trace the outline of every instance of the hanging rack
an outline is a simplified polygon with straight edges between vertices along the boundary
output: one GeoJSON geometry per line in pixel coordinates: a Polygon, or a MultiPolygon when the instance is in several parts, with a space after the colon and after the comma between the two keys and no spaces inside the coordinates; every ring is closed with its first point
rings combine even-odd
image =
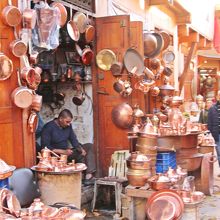
{"type": "Polygon", "coordinates": [[[71,8],[77,11],[81,12],[85,14],[88,14],[90,16],[95,17],[95,14],[79,7],[74,5],[61,0],[52,0],[62,4],[67,7],[71,9],[71,8]]]}

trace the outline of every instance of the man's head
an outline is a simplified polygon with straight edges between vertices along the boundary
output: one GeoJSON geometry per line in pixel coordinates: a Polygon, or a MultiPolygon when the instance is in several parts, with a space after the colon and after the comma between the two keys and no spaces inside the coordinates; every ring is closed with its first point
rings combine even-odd
{"type": "Polygon", "coordinates": [[[70,126],[73,118],[72,112],[71,114],[70,110],[66,109],[65,109],[61,111],[58,117],[58,121],[59,125],[63,128],[70,126]]]}

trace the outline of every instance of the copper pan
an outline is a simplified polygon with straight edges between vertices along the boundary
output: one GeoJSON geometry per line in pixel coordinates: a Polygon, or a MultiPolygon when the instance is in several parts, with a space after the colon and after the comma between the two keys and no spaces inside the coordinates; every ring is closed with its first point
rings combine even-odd
{"type": "MultiPolygon", "coordinates": [[[[112,63],[110,70],[112,72],[113,76],[121,76],[123,68],[123,63],[122,63],[118,61],[116,61],[117,62],[112,63]]],[[[118,60],[118,56],[117,55],[117,60],[118,60]]]]}
{"type": "Polygon", "coordinates": [[[70,8],[70,19],[67,24],[67,31],[71,39],[75,41],[78,41],[80,37],[80,35],[78,27],[75,21],[73,20],[72,15],[72,8],[70,8]]]}
{"type": "Polygon", "coordinates": [[[27,85],[30,89],[36,90],[38,85],[40,84],[41,78],[41,77],[38,71],[37,71],[33,68],[29,66],[25,66],[27,67],[23,67],[21,71],[21,80],[23,84],[23,85],[27,85]]]}
{"type": "Polygon", "coordinates": [[[88,21],[87,23],[87,19],[86,15],[81,12],[79,12],[79,11],[75,13],[73,17],[73,20],[76,24],[80,33],[84,33],[86,31],[87,25],[88,21]]]}
{"type": "Polygon", "coordinates": [[[54,2],[50,5],[50,6],[54,8],[59,8],[57,9],[61,12],[60,13],[61,16],[59,25],[62,27],[64,26],[67,20],[67,11],[65,7],[62,3],[54,2]]]}
{"type": "Polygon", "coordinates": [[[8,0],[8,7],[7,5],[4,9],[3,7],[2,14],[2,20],[4,24],[5,22],[5,24],[10,26],[14,26],[14,27],[20,24],[22,19],[22,15],[20,10],[16,7],[11,5],[13,4],[12,3],[11,0],[8,0]]]}
{"type": "Polygon", "coordinates": [[[26,43],[19,39],[17,39],[15,40],[10,43],[10,47],[11,51],[12,52],[14,56],[19,57],[20,57],[26,54],[27,52],[27,47],[26,43]]]}
{"type": "Polygon", "coordinates": [[[20,86],[22,87],[19,87],[13,90],[12,94],[11,95],[12,100],[15,105],[20,108],[27,108],[31,106],[32,102],[33,94],[32,95],[32,90],[31,90],[26,87],[20,86]]]}
{"type": "Polygon", "coordinates": [[[8,79],[11,75],[13,71],[13,64],[11,60],[5,55],[2,53],[0,53],[0,81],[8,79]]]}
{"type": "Polygon", "coordinates": [[[143,58],[142,57],[138,52],[137,50],[130,48],[125,52],[124,59],[124,63],[125,67],[129,73],[131,73],[135,75],[139,76],[143,75],[144,69],[145,69],[144,64],[143,58]]]}
{"type": "Polygon", "coordinates": [[[102,49],[104,50],[99,51],[97,55],[96,56],[96,63],[99,68],[105,71],[111,70],[110,69],[112,65],[112,64],[116,62],[116,57],[115,53],[111,50],[107,49],[102,49]]]}
{"type": "Polygon", "coordinates": [[[85,32],[85,39],[86,43],[89,43],[93,41],[95,36],[95,27],[91,25],[87,25],[85,32]]]}
{"type": "Polygon", "coordinates": [[[162,50],[163,50],[167,49],[170,44],[170,35],[165,31],[161,31],[159,32],[163,39],[163,43],[164,42],[162,50]]]}

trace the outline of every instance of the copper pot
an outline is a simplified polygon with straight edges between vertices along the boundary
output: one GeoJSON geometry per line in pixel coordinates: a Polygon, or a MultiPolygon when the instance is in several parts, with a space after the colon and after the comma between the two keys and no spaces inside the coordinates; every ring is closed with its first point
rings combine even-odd
{"type": "Polygon", "coordinates": [[[181,148],[196,148],[198,145],[198,137],[199,133],[192,133],[185,135],[181,135],[180,138],[180,142],[181,148]]]}
{"type": "Polygon", "coordinates": [[[180,137],[181,136],[177,136],[173,135],[174,136],[169,135],[171,136],[159,136],[157,139],[157,144],[158,148],[162,147],[166,147],[172,149],[174,148],[177,149],[181,148],[180,137]]]}
{"type": "Polygon", "coordinates": [[[20,57],[26,54],[27,52],[27,46],[22,40],[18,39],[15,40],[10,43],[10,48],[14,56],[19,57],[20,57]]]}
{"type": "Polygon", "coordinates": [[[23,84],[28,86],[31,89],[36,90],[38,85],[39,85],[41,80],[41,76],[38,71],[37,71],[33,68],[29,66],[25,66],[27,67],[23,67],[21,71],[21,80],[23,84]]]}
{"type": "Polygon", "coordinates": [[[13,71],[13,64],[11,60],[5,55],[2,53],[0,53],[0,81],[8,79],[11,75],[13,71]]]}
{"type": "Polygon", "coordinates": [[[95,36],[95,27],[91,25],[89,25],[86,27],[85,34],[85,39],[86,43],[88,43],[92,42],[95,36]]]}
{"type": "Polygon", "coordinates": [[[124,129],[128,128],[132,125],[133,121],[133,111],[130,105],[126,103],[123,103],[116,106],[112,109],[112,120],[114,124],[120,128],[124,129]]]}
{"type": "Polygon", "coordinates": [[[83,64],[86,65],[90,65],[93,59],[94,54],[92,50],[89,48],[91,47],[87,47],[82,50],[82,54],[81,59],[83,64]]]}
{"type": "Polygon", "coordinates": [[[194,171],[198,169],[199,168],[200,168],[203,157],[203,154],[197,153],[199,154],[195,154],[190,157],[186,158],[182,156],[183,157],[178,157],[176,158],[177,162],[177,164],[181,166],[183,169],[187,169],[189,171],[194,171]]]}
{"type": "Polygon", "coordinates": [[[154,145],[150,146],[136,144],[136,150],[141,152],[142,153],[146,155],[149,154],[153,155],[154,153],[156,156],[157,152],[157,146],[152,146],[154,145]]]}
{"type": "Polygon", "coordinates": [[[7,199],[7,205],[10,212],[12,214],[17,217],[19,217],[20,216],[21,206],[18,199],[17,199],[16,195],[11,192],[12,191],[8,191],[6,201],[7,199]]]}
{"type": "Polygon", "coordinates": [[[196,148],[194,147],[192,148],[182,148],[177,150],[176,152],[176,156],[179,157],[190,157],[195,154],[199,153],[199,149],[197,146],[196,148]]]}
{"type": "Polygon", "coordinates": [[[38,118],[36,112],[32,111],[28,119],[28,130],[32,133],[34,133],[36,130],[38,122],[38,118]]]}
{"type": "Polygon", "coordinates": [[[84,103],[85,98],[85,94],[82,92],[80,91],[75,95],[74,96],[72,99],[72,101],[75,105],[79,106],[82,105],[83,101],[84,103]]]}
{"type": "Polygon", "coordinates": [[[147,182],[149,183],[151,189],[156,190],[156,191],[164,189],[168,189],[170,188],[172,184],[170,180],[168,181],[164,181],[162,182],[158,181],[158,176],[154,176],[150,178],[150,180],[149,178],[147,182]]]}
{"type": "Polygon", "coordinates": [[[150,169],[151,167],[150,159],[147,161],[139,161],[133,160],[130,158],[129,157],[126,161],[127,167],[130,169],[139,170],[143,170],[150,169]]]}
{"type": "Polygon", "coordinates": [[[147,182],[148,179],[151,175],[151,170],[149,169],[144,170],[140,170],[128,169],[127,174],[127,178],[130,185],[135,186],[144,186],[147,182]]]}
{"type": "Polygon", "coordinates": [[[62,28],[64,26],[67,20],[67,11],[65,7],[62,3],[54,2],[49,6],[52,6],[54,8],[58,8],[58,9],[60,12],[61,17],[60,20],[59,24],[62,28]]]}
{"type": "Polygon", "coordinates": [[[173,96],[174,94],[174,87],[168,84],[164,84],[166,85],[163,85],[159,87],[160,91],[160,95],[163,96],[173,96]]]}
{"type": "Polygon", "coordinates": [[[67,24],[67,31],[71,39],[75,41],[78,41],[80,37],[79,29],[78,28],[76,22],[73,21],[72,14],[72,8],[70,8],[70,19],[67,24]]]}
{"type": "MultiPolygon", "coordinates": [[[[143,147],[144,148],[151,148],[155,146],[157,146],[157,137],[155,136],[151,136],[147,137],[138,137],[137,141],[137,145],[135,145],[139,147],[139,148],[143,147]]],[[[141,150],[136,149],[139,151],[141,150]]],[[[144,153],[143,151],[142,153],[144,153]]]]}
{"type": "Polygon", "coordinates": [[[22,15],[20,10],[16,7],[11,5],[11,0],[8,0],[8,7],[7,5],[4,9],[3,7],[2,14],[2,20],[5,24],[10,26],[14,26],[14,27],[20,24],[22,19],[22,15]]]}
{"type": "Polygon", "coordinates": [[[30,107],[32,103],[33,95],[32,90],[31,90],[26,87],[21,87],[23,86],[19,87],[13,90],[12,94],[11,95],[12,100],[15,105],[20,108],[26,108],[30,107]]]}
{"type": "Polygon", "coordinates": [[[42,104],[42,96],[37,94],[34,94],[33,96],[31,108],[36,111],[39,112],[41,110],[42,104]]]}

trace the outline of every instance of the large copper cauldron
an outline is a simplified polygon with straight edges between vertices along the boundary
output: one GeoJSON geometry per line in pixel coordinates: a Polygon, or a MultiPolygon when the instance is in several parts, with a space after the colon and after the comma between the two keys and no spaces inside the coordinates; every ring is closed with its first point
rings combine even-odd
{"type": "Polygon", "coordinates": [[[196,148],[198,145],[198,134],[200,133],[189,133],[191,134],[181,135],[159,136],[157,140],[157,144],[158,148],[163,147],[169,147],[177,149],[184,148],[196,148]]]}
{"type": "Polygon", "coordinates": [[[124,129],[128,128],[132,125],[133,121],[133,111],[130,105],[126,103],[123,103],[116,106],[112,109],[112,120],[114,124],[120,128],[124,129]]]}

